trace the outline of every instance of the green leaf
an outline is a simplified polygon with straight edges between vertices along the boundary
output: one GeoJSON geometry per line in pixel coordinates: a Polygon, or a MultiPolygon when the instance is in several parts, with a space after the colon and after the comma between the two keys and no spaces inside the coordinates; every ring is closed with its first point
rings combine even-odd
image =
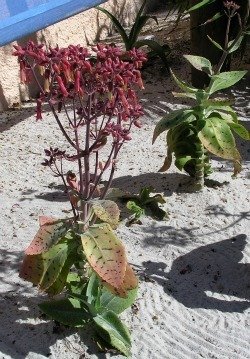
{"type": "Polygon", "coordinates": [[[223,49],[221,45],[214,40],[208,35],[207,34],[208,39],[219,49],[223,51],[223,49]]]}
{"type": "Polygon", "coordinates": [[[205,72],[210,75],[212,75],[213,74],[212,65],[210,61],[207,58],[199,56],[189,55],[184,55],[184,57],[192,66],[198,70],[205,72]]]}
{"type": "MultiPolygon", "coordinates": [[[[212,114],[214,113],[218,113],[220,117],[224,118],[227,121],[231,121],[238,122],[238,118],[237,115],[231,106],[224,105],[219,103],[215,104],[213,104],[205,109],[205,116],[208,117],[212,114]]],[[[213,115],[210,117],[218,117],[213,115]]]]}
{"type": "Polygon", "coordinates": [[[170,70],[172,76],[177,85],[184,91],[188,93],[190,93],[194,94],[199,90],[194,87],[177,78],[177,76],[172,72],[174,71],[170,70]]]}
{"type": "Polygon", "coordinates": [[[100,220],[104,222],[109,223],[112,228],[116,228],[119,222],[120,211],[119,208],[115,202],[110,200],[93,200],[92,203],[92,208],[95,214],[100,220]]]}
{"type": "Polygon", "coordinates": [[[127,51],[128,49],[129,43],[129,39],[124,28],[123,27],[116,17],[113,15],[107,10],[101,7],[97,6],[96,8],[105,14],[110,18],[117,30],[121,36],[125,45],[126,49],[127,51]]]}
{"type": "Polygon", "coordinates": [[[99,294],[99,286],[100,282],[95,272],[93,272],[90,277],[87,288],[86,293],[86,295],[88,299],[88,303],[92,304],[92,303],[96,304],[95,303],[98,298],[99,294]]]}
{"type": "Polygon", "coordinates": [[[203,0],[201,1],[197,4],[196,4],[188,9],[189,10],[186,10],[187,13],[198,9],[206,5],[213,3],[216,0],[203,0]]]}
{"type": "Polygon", "coordinates": [[[175,163],[176,167],[180,170],[182,171],[187,163],[188,162],[193,159],[190,155],[185,156],[176,158],[175,163]]]}
{"type": "Polygon", "coordinates": [[[218,99],[214,98],[216,99],[208,99],[202,100],[201,106],[202,105],[203,107],[207,107],[211,106],[211,110],[213,107],[218,108],[228,106],[230,106],[232,103],[232,101],[226,99],[224,100],[218,99]]]}
{"type": "Polygon", "coordinates": [[[97,329],[100,336],[110,344],[117,349],[126,356],[130,355],[131,342],[130,338],[130,334],[127,328],[121,321],[115,313],[111,311],[106,311],[105,313],[99,314],[95,317],[93,319],[96,324],[98,328],[100,328],[104,331],[106,335],[101,331],[97,329]]]}
{"type": "Polygon", "coordinates": [[[127,50],[131,49],[134,45],[143,26],[144,26],[148,19],[147,16],[145,15],[143,17],[142,14],[146,4],[147,0],[144,0],[136,16],[134,24],[131,29],[128,39],[129,47],[127,50]]]}
{"type": "Polygon", "coordinates": [[[235,141],[230,128],[227,123],[219,118],[209,118],[206,120],[206,124],[203,128],[198,134],[199,138],[206,149],[215,155],[225,159],[237,160],[241,159],[240,155],[236,147],[235,141]]]}
{"type": "Polygon", "coordinates": [[[177,98],[189,98],[197,100],[196,99],[196,95],[191,93],[182,93],[172,92],[173,96],[177,98]]]}
{"type": "Polygon", "coordinates": [[[67,277],[66,286],[68,291],[70,295],[75,296],[80,296],[82,297],[86,295],[87,282],[81,277],[76,273],[69,273],[67,277]]]}
{"type": "Polygon", "coordinates": [[[51,318],[65,325],[76,327],[81,327],[85,325],[92,319],[88,311],[88,308],[83,307],[82,303],[78,300],[73,298],[69,298],[67,299],[63,299],[55,301],[55,300],[47,302],[42,303],[38,306],[43,312],[51,318]]]}
{"type": "Polygon", "coordinates": [[[61,271],[55,281],[46,291],[47,294],[54,296],[60,293],[61,293],[65,286],[67,281],[67,278],[70,268],[73,266],[75,257],[71,255],[67,258],[67,259],[61,271]]]}
{"type": "Polygon", "coordinates": [[[106,310],[111,310],[117,314],[118,314],[122,313],[125,309],[129,308],[134,302],[137,296],[138,287],[137,289],[137,287],[127,292],[127,296],[123,298],[110,292],[109,290],[104,287],[100,298],[100,305],[102,308],[106,308],[106,310]]]}
{"type": "Polygon", "coordinates": [[[159,43],[153,40],[147,39],[143,40],[139,40],[135,43],[134,47],[139,48],[143,46],[147,46],[155,53],[160,57],[166,67],[168,67],[168,63],[166,55],[166,51],[169,55],[170,51],[170,48],[165,46],[160,45],[159,43]]]}
{"type": "Polygon", "coordinates": [[[244,37],[245,36],[240,36],[239,38],[234,45],[234,46],[231,47],[232,44],[234,43],[235,39],[230,41],[228,44],[229,52],[228,52],[229,54],[237,50],[240,46],[244,37]]]}
{"type": "Polygon", "coordinates": [[[163,132],[171,128],[176,126],[181,123],[185,121],[190,117],[192,116],[193,112],[190,108],[186,110],[176,110],[172,111],[161,119],[157,124],[154,130],[153,139],[152,143],[154,143],[158,136],[163,132]]]}
{"type": "Polygon", "coordinates": [[[242,138],[246,140],[250,140],[250,132],[242,125],[238,123],[233,122],[229,122],[228,124],[233,131],[242,138]]]}
{"type": "Polygon", "coordinates": [[[53,245],[59,242],[69,229],[70,220],[64,220],[52,218],[53,217],[40,216],[39,218],[40,226],[39,230],[32,241],[28,247],[25,251],[25,254],[30,255],[40,254],[45,252],[49,250],[53,245]]]}
{"type": "Polygon", "coordinates": [[[231,71],[227,72],[223,72],[217,75],[213,75],[211,78],[211,84],[209,87],[209,93],[210,95],[220,90],[225,89],[232,86],[242,79],[245,74],[246,76],[247,72],[248,71],[231,71]]]}
{"type": "Polygon", "coordinates": [[[145,213],[144,209],[137,204],[136,203],[136,202],[131,200],[127,202],[126,206],[134,215],[136,219],[138,219],[145,214],[145,213]]]}
{"type": "Polygon", "coordinates": [[[125,274],[127,261],[124,247],[122,243],[117,237],[108,223],[101,223],[89,227],[88,231],[82,234],[81,238],[84,252],[88,261],[91,266],[102,279],[113,286],[118,287],[122,284],[125,274]]]}
{"type": "Polygon", "coordinates": [[[55,245],[48,251],[42,255],[43,261],[43,275],[39,283],[40,289],[46,291],[55,281],[59,275],[62,270],[69,255],[70,249],[71,249],[66,241],[65,242],[55,245]]]}

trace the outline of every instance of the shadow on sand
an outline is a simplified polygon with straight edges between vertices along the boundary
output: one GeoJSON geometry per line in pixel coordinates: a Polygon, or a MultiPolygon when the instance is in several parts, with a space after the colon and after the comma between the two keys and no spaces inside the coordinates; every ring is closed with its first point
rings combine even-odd
{"type": "Polygon", "coordinates": [[[186,254],[175,259],[169,272],[165,271],[166,267],[166,263],[148,261],[143,263],[144,268],[138,272],[147,276],[162,286],[167,293],[188,308],[196,308],[213,309],[225,312],[242,312],[250,306],[250,263],[239,263],[243,257],[243,253],[246,243],[246,235],[243,234],[215,243],[199,247],[186,254]],[[229,299],[228,296],[235,297],[229,299]]]}

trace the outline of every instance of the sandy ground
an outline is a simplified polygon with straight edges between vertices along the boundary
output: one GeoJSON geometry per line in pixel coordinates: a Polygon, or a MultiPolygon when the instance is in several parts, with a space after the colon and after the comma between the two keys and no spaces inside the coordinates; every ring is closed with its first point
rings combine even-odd
{"type": "MultiPolygon", "coordinates": [[[[118,231],[127,248],[129,260],[140,277],[140,287],[137,302],[123,316],[132,333],[132,359],[228,358],[233,359],[250,358],[249,327],[250,287],[249,204],[249,145],[238,141],[243,160],[243,170],[236,180],[231,178],[232,167],[230,163],[216,159],[212,161],[215,171],[210,178],[224,184],[219,188],[206,187],[201,193],[190,193],[187,176],[173,167],[166,173],[161,174],[157,172],[162,164],[166,152],[163,134],[152,147],[151,140],[154,126],[166,110],[182,107],[184,103],[177,105],[171,94],[175,87],[168,75],[161,72],[158,67],[148,67],[144,74],[146,88],[140,95],[145,108],[144,127],[134,132],[132,140],[122,151],[113,186],[137,191],[143,186],[151,185],[166,197],[169,220],[160,222],[144,217],[140,226],[136,224],[128,228],[123,221],[118,231]]],[[[40,164],[43,157],[43,149],[55,145],[63,148],[64,140],[50,114],[45,111],[44,120],[39,122],[34,121],[34,104],[26,104],[24,109],[0,114],[0,143],[1,149],[0,170],[0,247],[0,358],[27,358],[34,359],[50,357],[63,359],[88,358],[109,358],[111,354],[99,353],[91,339],[91,334],[84,331],[78,334],[43,318],[37,306],[44,298],[36,289],[17,276],[23,253],[38,228],[38,216],[42,214],[59,216],[69,208],[65,196],[60,189],[59,182],[40,164]]],[[[249,86],[245,80],[228,94],[237,97],[236,106],[241,118],[249,128],[249,86]]],[[[174,55],[173,69],[180,77],[185,78],[188,68],[174,55]]],[[[188,54],[189,50],[185,41],[179,43],[179,49],[188,54]]]]}

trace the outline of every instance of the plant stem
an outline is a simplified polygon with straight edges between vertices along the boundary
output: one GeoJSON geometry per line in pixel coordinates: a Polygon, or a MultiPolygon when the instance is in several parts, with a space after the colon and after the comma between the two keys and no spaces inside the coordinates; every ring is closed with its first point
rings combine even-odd
{"type": "Polygon", "coordinates": [[[196,190],[202,190],[204,186],[204,161],[205,155],[204,148],[203,144],[199,141],[199,143],[197,143],[196,155],[195,172],[195,176],[194,185],[196,190]]]}

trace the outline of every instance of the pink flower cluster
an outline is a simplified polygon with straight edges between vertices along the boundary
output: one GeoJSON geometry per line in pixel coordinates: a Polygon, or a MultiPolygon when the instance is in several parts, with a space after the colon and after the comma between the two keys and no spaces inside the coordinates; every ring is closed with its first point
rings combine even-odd
{"type": "Polygon", "coordinates": [[[145,55],[142,51],[135,49],[125,52],[115,46],[99,44],[91,48],[95,55],[90,55],[87,49],[79,45],[75,46],[71,45],[66,48],[52,48],[45,50],[43,45],[38,45],[30,40],[25,47],[15,46],[14,55],[19,58],[21,82],[28,83],[36,73],[34,69],[38,68],[43,78],[43,82],[40,86],[40,96],[37,102],[37,119],[42,119],[42,103],[46,101],[51,105],[56,105],[59,113],[68,100],[78,104],[76,112],[79,117],[78,125],[84,125],[88,120],[93,124],[100,115],[105,115],[108,119],[104,130],[106,134],[111,134],[117,138],[130,139],[129,131],[133,123],[138,127],[142,126],[138,118],[143,114],[134,87],[144,88],[140,70],[146,59],[145,55]],[[126,130],[123,126],[123,122],[127,122],[126,130]],[[115,116],[116,122],[112,122],[115,116]]]}

